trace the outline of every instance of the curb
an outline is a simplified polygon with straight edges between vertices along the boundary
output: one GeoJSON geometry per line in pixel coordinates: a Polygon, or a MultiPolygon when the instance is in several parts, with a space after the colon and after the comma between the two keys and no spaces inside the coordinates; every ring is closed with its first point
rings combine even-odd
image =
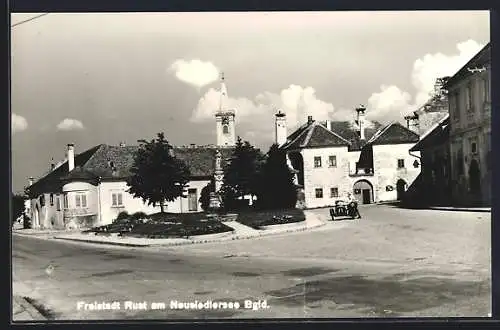
{"type": "Polygon", "coordinates": [[[225,237],[217,239],[207,239],[191,240],[183,242],[169,243],[165,243],[137,244],[116,242],[102,241],[97,241],[82,239],[59,237],[52,237],[55,239],[72,241],[79,242],[99,244],[106,245],[112,245],[132,247],[161,247],[176,246],[198,244],[221,242],[239,240],[255,238],[259,237],[277,235],[287,233],[305,231],[310,229],[314,229],[326,225],[326,222],[322,222],[316,225],[308,226],[302,226],[304,227],[290,229],[277,232],[258,232],[258,233],[246,236],[233,236],[225,237]]]}
{"type": "Polygon", "coordinates": [[[63,237],[59,237],[53,236],[54,239],[71,241],[89,243],[107,245],[114,245],[132,247],[147,247],[152,245],[150,244],[134,244],[130,243],[112,242],[100,241],[83,239],[69,238],[63,237]]]}
{"type": "Polygon", "coordinates": [[[14,314],[13,317],[13,321],[16,322],[36,321],[46,321],[47,319],[31,304],[24,298],[20,296],[13,296],[13,307],[16,303],[23,310],[15,315],[22,314],[25,312],[31,316],[31,320],[20,320],[18,321],[14,320],[15,316],[14,314]]]}
{"type": "Polygon", "coordinates": [[[491,213],[491,209],[484,209],[478,208],[480,209],[468,208],[456,208],[438,207],[430,207],[429,209],[433,210],[446,211],[465,212],[474,212],[491,213]]]}

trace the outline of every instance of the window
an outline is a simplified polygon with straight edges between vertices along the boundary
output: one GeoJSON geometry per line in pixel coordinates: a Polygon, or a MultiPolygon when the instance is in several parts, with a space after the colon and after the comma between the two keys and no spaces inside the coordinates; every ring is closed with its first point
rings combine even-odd
{"type": "Polygon", "coordinates": [[[228,134],[229,132],[228,125],[224,125],[223,128],[223,134],[228,134]]]}
{"type": "Polygon", "coordinates": [[[116,193],[112,193],[112,206],[115,207],[119,207],[123,206],[123,204],[122,193],[120,192],[114,192],[116,193]]]}
{"type": "Polygon", "coordinates": [[[315,190],[315,194],[316,198],[323,198],[323,189],[321,188],[316,188],[315,190]]]}
{"type": "Polygon", "coordinates": [[[405,167],[404,160],[405,159],[398,159],[397,164],[398,168],[400,169],[405,167]]]}
{"type": "Polygon", "coordinates": [[[61,211],[61,202],[60,197],[57,197],[56,200],[56,209],[57,211],[61,211]]]}
{"type": "Polygon", "coordinates": [[[418,168],[420,164],[419,164],[418,160],[415,160],[413,163],[414,168],[418,168]]]}
{"type": "Polygon", "coordinates": [[[482,101],[488,102],[490,101],[489,90],[489,86],[488,79],[486,78],[482,79],[481,80],[481,87],[482,97],[482,101]]]}
{"type": "Polygon", "coordinates": [[[337,167],[337,161],[336,156],[329,156],[329,167],[337,167]]]}
{"type": "Polygon", "coordinates": [[[314,167],[317,168],[321,167],[322,166],[321,161],[321,157],[317,156],[315,157],[314,158],[314,167]]]}
{"type": "Polygon", "coordinates": [[[338,190],[338,188],[336,187],[334,187],[330,189],[330,194],[331,196],[329,197],[334,198],[339,197],[338,190]]]}
{"type": "Polygon", "coordinates": [[[66,194],[64,194],[64,198],[63,202],[64,206],[63,204],[64,209],[68,209],[69,208],[69,204],[68,195],[66,194]]]}
{"type": "Polygon", "coordinates": [[[471,145],[471,152],[474,154],[478,153],[477,152],[477,144],[474,142],[472,142],[471,145]]]}
{"type": "Polygon", "coordinates": [[[75,207],[78,208],[86,208],[87,206],[87,202],[86,193],[82,192],[80,192],[75,194],[75,207]]]}
{"type": "Polygon", "coordinates": [[[49,199],[50,201],[50,206],[54,206],[54,196],[51,192],[49,199]]]}
{"type": "Polygon", "coordinates": [[[41,207],[45,206],[45,195],[41,195],[40,198],[40,205],[41,207]]]}
{"type": "Polygon", "coordinates": [[[472,104],[473,104],[472,100],[473,94],[472,96],[473,91],[472,88],[472,84],[468,84],[465,91],[466,104],[467,110],[472,109],[472,104]]]}

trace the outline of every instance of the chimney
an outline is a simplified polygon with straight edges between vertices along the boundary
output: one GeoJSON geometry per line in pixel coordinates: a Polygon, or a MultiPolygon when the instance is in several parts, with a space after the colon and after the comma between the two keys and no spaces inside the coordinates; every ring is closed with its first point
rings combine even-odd
{"type": "Polygon", "coordinates": [[[286,143],[287,137],[287,135],[286,114],[282,112],[279,110],[275,115],[275,141],[278,146],[280,146],[286,143]]]}
{"type": "Polygon", "coordinates": [[[331,130],[331,120],[326,120],[325,125],[325,127],[329,130],[331,130]]]}
{"type": "Polygon", "coordinates": [[[312,116],[308,116],[308,119],[307,124],[309,125],[313,123],[313,117],[312,116]]]}
{"type": "Polygon", "coordinates": [[[33,177],[29,177],[29,186],[33,185],[34,181],[34,178],[33,177]]]}
{"type": "Polygon", "coordinates": [[[365,112],[366,108],[362,105],[360,105],[357,109],[356,107],[357,115],[357,121],[359,128],[359,136],[361,140],[365,140],[365,112]]]}
{"type": "Polygon", "coordinates": [[[67,153],[68,167],[68,171],[72,171],[74,168],[74,144],[68,144],[67,147],[67,153]]]}

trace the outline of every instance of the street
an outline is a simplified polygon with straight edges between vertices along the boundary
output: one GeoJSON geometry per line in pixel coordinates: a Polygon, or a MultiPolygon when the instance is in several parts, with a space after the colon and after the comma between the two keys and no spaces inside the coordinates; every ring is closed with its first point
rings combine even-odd
{"type": "MultiPolygon", "coordinates": [[[[490,229],[491,213],[483,213],[425,210],[408,210],[386,205],[361,206],[362,219],[338,221],[310,231],[236,241],[173,247],[129,248],[75,243],[21,236],[13,236],[13,267],[14,281],[23,296],[27,296],[45,309],[46,316],[54,320],[127,319],[278,318],[389,317],[434,316],[487,316],[490,311],[490,229]],[[170,304],[207,302],[239,302],[240,308],[176,309],[170,304]],[[83,306],[95,303],[121,302],[121,309],[91,310],[83,306]],[[255,303],[250,309],[245,308],[245,300],[255,303]],[[136,309],[125,309],[125,301],[130,306],[136,309]],[[152,303],[160,303],[153,309],[152,303]]],[[[313,210],[327,219],[327,209],[313,210]]]]}

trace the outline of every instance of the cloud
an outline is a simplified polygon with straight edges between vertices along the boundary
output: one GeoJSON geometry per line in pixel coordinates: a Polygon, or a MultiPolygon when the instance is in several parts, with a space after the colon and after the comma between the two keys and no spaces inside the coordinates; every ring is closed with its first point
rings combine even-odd
{"type": "Polygon", "coordinates": [[[434,85],[437,78],[453,75],[485,46],[473,40],[467,40],[456,45],[457,53],[449,55],[441,53],[427,54],[419,58],[414,62],[410,78],[416,92],[414,98],[407,92],[402,90],[396,86],[390,85],[381,85],[381,92],[376,92],[371,95],[368,100],[368,105],[367,118],[369,113],[372,119],[386,122],[396,120],[403,120],[402,116],[417,109],[429,99],[434,88],[434,85]]]}
{"type": "Polygon", "coordinates": [[[12,134],[26,130],[28,128],[28,124],[27,119],[19,115],[12,113],[11,120],[11,132],[12,134]]]}
{"type": "Polygon", "coordinates": [[[218,68],[211,62],[206,62],[199,60],[194,60],[188,61],[180,59],[173,62],[169,68],[169,72],[175,73],[176,78],[185,83],[193,86],[199,89],[219,79],[220,73],[218,68]]]}
{"type": "MultiPolygon", "coordinates": [[[[306,121],[308,116],[312,116],[316,120],[321,121],[328,120],[346,120],[353,121],[355,112],[351,109],[336,109],[333,104],[322,100],[317,96],[314,88],[292,84],[279,92],[264,91],[252,98],[240,97],[228,97],[224,103],[230,109],[235,109],[237,126],[236,130],[238,135],[258,145],[268,144],[274,142],[274,125],[275,119],[274,115],[278,109],[286,113],[289,133],[306,121]]],[[[191,121],[196,122],[209,122],[214,120],[214,116],[219,107],[220,101],[220,92],[211,87],[199,100],[192,114],[191,121]]]]}
{"type": "Polygon", "coordinates": [[[84,128],[84,126],[82,122],[78,120],[74,119],[66,118],[57,125],[57,129],[60,130],[64,131],[77,130],[83,130],[84,128]]]}

